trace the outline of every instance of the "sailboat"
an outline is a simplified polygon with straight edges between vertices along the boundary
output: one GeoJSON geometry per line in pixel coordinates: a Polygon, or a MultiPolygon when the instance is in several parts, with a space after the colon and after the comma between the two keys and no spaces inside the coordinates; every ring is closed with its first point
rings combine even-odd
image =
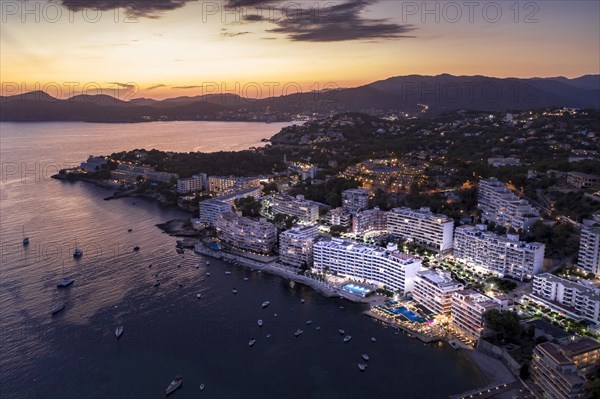
{"type": "Polygon", "coordinates": [[[79,248],[77,248],[77,243],[75,239],[75,248],[73,252],[73,256],[75,257],[79,257],[82,256],[83,252],[83,250],[79,248]]]}
{"type": "MultiPolygon", "coordinates": [[[[57,286],[57,288],[65,288],[73,284],[74,280],[63,277],[58,283],[57,286]]],[[[62,274],[64,277],[64,262],[63,260],[62,270],[62,274]]]]}
{"type": "Polygon", "coordinates": [[[29,245],[29,238],[27,237],[25,237],[24,226],[23,227],[23,236],[22,245],[25,246],[29,245]]]}

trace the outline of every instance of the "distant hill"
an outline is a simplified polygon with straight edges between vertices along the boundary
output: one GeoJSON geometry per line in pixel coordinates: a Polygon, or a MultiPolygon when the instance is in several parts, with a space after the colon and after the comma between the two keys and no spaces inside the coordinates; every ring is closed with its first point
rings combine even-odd
{"type": "Polygon", "coordinates": [[[243,98],[233,94],[215,94],[200,96],[185,96],[161,100],[142,98],[124,101],[105,95],[80,95],[61,100],[39,91],[13,96],[0,97],[0,121],[79,121],[102,122],[136,122],[152,120],[247,120],[290,119],[294,114],[309,113],[325,114],[343,112],[362,112],[374,114],[385,112],[400,112],[432,114],[461,109],[484,111],[519,110],[546,107],[600,108],[600,75],[587,75],[572,79],[562,77],[521,79],[517,78],[497,78],[481,76],[456,76],[444,74],[433,76],[413,75],[393,77],[358,87],[318,92],[312,92],[257,100],[243,98]]]}

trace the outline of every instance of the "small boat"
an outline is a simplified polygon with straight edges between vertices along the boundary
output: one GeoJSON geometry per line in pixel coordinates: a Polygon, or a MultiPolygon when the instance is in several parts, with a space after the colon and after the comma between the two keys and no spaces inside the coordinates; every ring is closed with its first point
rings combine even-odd
{"type": "Polygon", "coordinates": [[[152,263],[151,262],[148,266],[148,268],[151,268],[152,267],[152,263]]]}
{"type": "Polygon", "coordinates": [[[265,308],[270,305],[270,301],[264,301],[261,306],[263,307],[261,308],[265,308]]]}
{"type": "Polygon", "coordinates": [[[197,299],[200,299],[201,298],[201,294],[199,293],[196,295],[197,299]]]}
{"type": "Polygon", "coordinates": [[[210,272],[206,272],[206,275],[209,276],[210,276],[210,272]]]}
{"type": "Polygon", "coordinates": [[[237,294],[237,290],[236,289],[232,289],[233,294],[237,294]]]}
{"type": "Polygon", "coordinates": [[[206,263],[207,266],[210,265],[210,261],[207,260],[206,263]]]}
{"type": "Polygon", "coordinates": [[[259,327],[262,327],[263,325],[263,320],[261,319],[259,319],[258,322],[257,321],[259,327]]]}
{"type": "Polygon", "coordinates": [[[297,329],[295,333],[293,334],[297,337],[303,333],[303,330],[301,329],[297,329]]]}
{"type": "Polygon", "coordinates": [[[57,288],[65,288],[71,285],[75,281],[72,279],[64,278],[60,280],[57,285],[57,288]]]}
{"type": "Polygon", "coordinates": [[[157,281],[158,282],[156,282],[152,285],[155,287],[159,287],[161,283],[157,281]]]}
{"type": "Polygon", "coordinates": [[[81,257],[83,254],[83,250],[78,248],[75,248],[73,252],[73,256],[76,257],[81,257]]]}
{"type": "Polygon", "coordinates": [[[342,335],[346,334],[345,333],[345,330],[341,329],[338,329],[338,332],[342,335]]]}
{"type": "Polygon", "coordinates": [[[256,341],[255,339],[251,339],[249,342],[249,346],[251,347],[254,346],[254,345],[256,341]]]}
{"type": "Polygon", "coordinates": [[[305,300],[303,298],[299,301],[301,301],[301,303],[305,303],[305,300]]]}
{"type": "Polygon", "coordinates": [[[450,339],[449,344],[453,349],[458,350],[460,348],[457,342],[452,340],[451,341],[450,339]]]}
{"type": "Polygon", "coordinates": [[[63,310],[65,308],[65,304],[63,303],[58,303],[56,304],[55,304],[52,310],[52,315],[56,314],[63,310]]]}
{"type": "Polygon", "coordinates": [[[205,385],[204,384],[200,384],[199,388],[201,389],[199,390],[203,390],[205,387],[205,385]]]}
{"type": "Polygon", "coordinates": [[[349,335],[348,335],[344,337],[343,341],[346,343],[350,341],[352,337],[349,335]]]}
{"type": "Polygon", "coordinates": [[[320,329],[320,326],[317,326],[316,329],[318,331],[320,331],[321,327],[320,329]]]}
{"type": "Polygon", "coordinates": [[[359,362],[358,367],[360,371],[365,371],[367,367],[367,364],[361,363],[360,364],[359,362]]]}
{"type": "Polygon", "coordinates": [[[248,281],[248,278],[246,277],[244,277],[244,281],[248,281]]]}
{"type": "Polygon", "coordinates": [[[23,246],[25,246],[29,245],[29,239],[30,238],[27,237],[23,238],[22,243],[23,246]]]}
{"type": "Polygon", "coordinates": [[[183,287],[183,283],[181,282],[179,282],[178,285],[180,288],[183,287]]]}
{"type": "Polygon", "coordinates": [[[309,325],[313,323],[312,320],[308,320],[307,322],[306,320],[306,325],[309,325]]]}
{"type": "Polygon", "coordinates": [[[363,355],[362,353],[362,357],[365,361],[369,361],[370,358],[369,358],[368,354],[364,353],[363,355]]]}
{"type": "Polygon", "coordinates": [[[266,338],[269,339],[271,338],[271,334],[267,334],[266,338]]]}
{"type": "Polygon", "coordinates": [[[180,264],[178,264],[177,267],[179,268],[183,265],[180,264]]]}
{"type": "Polygon", "coordinates": [[[139,251],[140,249],[141,248],[137,245],[133,247],[133,251],[139,251]]]}
{"type": "Polygon", "coordinates": [[[376,338],[375,337],[371,337],[371,341],[374,342],[376,342],[376,338]]]}
{"type": "Polygon", "coordinates": [[[275,312],[274,317],[278,317],[278,314],[276,313],[275,312]]]}
{"type": "Polygon", "coordinates": [[[344,308],[344,306],[339,306],[339,309],[343,310],[344,308]]]}
{"type": "Polygon", "coordinates": [[[176,376],[175,378],[169,385],[166,389],[166,395],[169,395],[179,388],[182,385],[183,379],[181,376],[176,376]]]}
{"type": "Polygon", "coordinates": [[[115,335],[118,340],[121,336],[122,336],[124,331],[124,327],[122,326],[117,326],[115,330],[115,335]]]}
{"type": "Polygon", "coordinates": [[[132,228],[130,228],[129,227],[128,232],[132,232],[132,228]]]}
{"type": "Polygon", "coordinates": [[[231,272],[230,271],[226,271],[225,274],[230,275],[231,275],[231,272]]]}

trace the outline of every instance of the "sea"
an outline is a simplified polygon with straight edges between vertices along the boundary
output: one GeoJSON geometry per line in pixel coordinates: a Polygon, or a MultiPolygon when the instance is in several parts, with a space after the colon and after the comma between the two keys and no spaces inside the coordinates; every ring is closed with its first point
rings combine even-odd
{"type": "Polygon", "coordinates": [[[485,384],[485,377],[466,355],[443,344],[425,344],[387,327],[363,314],[366,306],[324,297],[309,287],[257,271],[202,257],[188,250],[183,255],[176,252],[176,238],[165,234],[156,225],[172,219],[190,217],[188,213],[144,199],[128,198],[104,201],[113,192],[88,183],[53,180],[50,176],[63,168],[77,165],[89,156],[143,148],[167,151],[201,151],[240,150],[265,144],[259,140],[273,136],[287,123],[207,122],[157,122],[133,124],[98,124],[74,122],[32,123],[1,123],[0,128],[0,154],[2,169],[0,188],[0,398],[51,398],[161,398],[174,376],[183,376],[183,386],[171,396],[175,398],[308,398],[341,399],[392,397],[407,399],[439,399],[485,384]],[[55,286],[63,276],[76,280],[71,287],[59,290],[55,286]],[[362,373],[358,368],[363,353],[369,354],[368,368],[362,373]],[[50,313],[55,304],[63,302],[66,308],[54,316],[50,313]],[[353,338],[345,344],[337,329],[341,328],[353,338]],[[122,324],[125,332],[118,341],[113,331],[122,324]],[[73,258],[72,253],[77,246],[85,251],[81,258],[73,258]],[[27,248],[22,245],[24,235],[31,239],[27,248]],[[297,328],[305,330],[301,336],[293,336],[297,328]],[[267,308],[260,307],[264,300],[272,302],[267,308]],[[265,320],[262,328],[257,325],[257,319],[265,320]],[[249,339],[256,339],[256,344],[250,348],[249,339]]]}

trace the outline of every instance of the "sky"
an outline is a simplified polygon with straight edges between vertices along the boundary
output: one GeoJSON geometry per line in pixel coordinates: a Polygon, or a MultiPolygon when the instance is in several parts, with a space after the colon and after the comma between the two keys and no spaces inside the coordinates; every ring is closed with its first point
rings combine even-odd
{"type": "Polygon", "coordinates": [[[293,92],[357,86],[399,75],[420,74],[483,75],[501,77],[572,77],[600,73],[600,1],[434,1],[356,0],[317,1],[243,0],[204,1],[200,0],[28,0],[22,1],[0,0],[0,76],[2,94],[7,95],[42,89],[55,96],[68,97],[75,94],[103,92],[127,100],[140,97],[162,98],[228,92],[253,97],[288,94],[293,92]]]}

